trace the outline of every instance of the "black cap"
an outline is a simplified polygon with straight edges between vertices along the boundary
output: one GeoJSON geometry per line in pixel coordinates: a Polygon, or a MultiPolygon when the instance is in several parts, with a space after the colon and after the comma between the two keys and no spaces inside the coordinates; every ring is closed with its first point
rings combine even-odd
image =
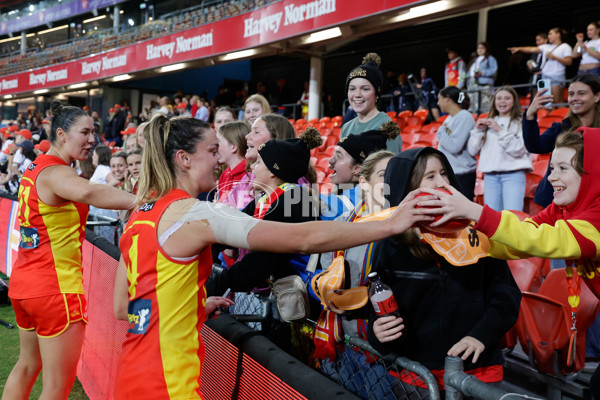
{"type": "Polygon", "coordinates": [[[377,95],[381,95],[381,90],[383,83],[383,75],[379,68],[381,61],[380,56],[375,53],[367,53],[362,61],[362,64],[351,70],[347,77],[345,88],[347,94],[350,81],[355,78],[363,78],[368,80],[373,86],[377,95]]]}
{"type": "Polygon", "coordinates": [[[279,178],[286,182],[292,183],[296,182],[307,173],[310,160],[310,150],[321,145],[323,141],[318,130],[310,126],[301,134],[299,138],[278,140],[274,139],[270,140],[259,147],[258,152],[269,171],[279,178]]]}
{"type": "Polygon", "coordinates": [[[387,121],[381,125],[380,130],[372,130],[357,134],[351,134],[343,138],[338,142],[338,146],[344,148],[358,163],[362,163],[368,155],[379,150],[383,150],[387,148],[386,140],[396,138],[400,133],[400,129],[396,123],[392,121],[387,121]]]}
{"type": "Polygon", "coordinates": [[[16,146],[22,147],[23,151],[23,152],[32,151],[33,151],[34,147],[34,145],[31,141],[27,140],[25,140],[23,141],[16,146]]]}

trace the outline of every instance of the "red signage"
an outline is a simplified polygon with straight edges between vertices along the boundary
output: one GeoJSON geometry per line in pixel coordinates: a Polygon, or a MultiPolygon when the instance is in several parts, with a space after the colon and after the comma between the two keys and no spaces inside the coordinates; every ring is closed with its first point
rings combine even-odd
{"type": "Polygon", "coordinates": [[[85,82],[167,65],[241,50],[331,27],[350,21],[385,12],[416,2],[415,0],[376,0],[352,2],[351,6],[339,0],[285,0],[255,11],[206,25],[128,46],[78,60],[7,76],[0,78],[0,95],[12,94],[85,82]]]}

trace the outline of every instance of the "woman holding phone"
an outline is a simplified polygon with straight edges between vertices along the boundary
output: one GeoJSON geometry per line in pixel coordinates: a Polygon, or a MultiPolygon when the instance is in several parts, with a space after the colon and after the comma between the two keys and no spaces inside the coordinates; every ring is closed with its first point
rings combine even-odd
{"type": "MultiPolygon", "coordinates": [[[[526,149],[531,153],[540,154],[546,154],[553,151],[557,135],[566,130],[574,130],[580,127],[600,127],[600,77],[592,74],[581,74],[574,78],[568,88],[568,94],[569,114],[562,122],[554,124],[541,135],[537,121],[537,111],[545,107],[548,102],[552,101],[552,97],[547,88],[538,91],[522,120],[523,128],[523,137],[526,149]]],[[[543,207],[548,206],[553,200],[553,188],[547,179],[550,173],[548,168],[544,178],[540,182],[533,201],[543,207]]]]}

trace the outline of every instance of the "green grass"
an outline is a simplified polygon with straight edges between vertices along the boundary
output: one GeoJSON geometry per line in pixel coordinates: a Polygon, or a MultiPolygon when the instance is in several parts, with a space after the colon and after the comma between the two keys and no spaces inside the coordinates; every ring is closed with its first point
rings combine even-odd
{"type": "MultiPolygon", "coordinates": [[[[17,361],[19,356],[19,330],[16,326],[14,312],[10,305],[0,305],[0,319],[1,319],[15,326],[12,330],[0,325],[0,392],[4,390],[5,383],[13,367],[17,361]]],[[[79,381],[77,379],[69,397],[72,400],[87,400],[89,399],[85,393],[79,381]]],[[[42,388],[42,379],[40,374],[31,392],[30,398],[35,399],[39,398],[42,388]]]]}

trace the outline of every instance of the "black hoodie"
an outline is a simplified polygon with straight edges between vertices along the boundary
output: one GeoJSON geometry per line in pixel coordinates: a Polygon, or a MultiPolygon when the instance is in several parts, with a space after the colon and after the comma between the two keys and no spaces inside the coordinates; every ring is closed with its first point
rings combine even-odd
{"type": "MultiPolygon", "coordinates": [[[[489,258],[480,259],[476,264],[456,268],[440,256],[427,260],[417,258],[404,246],[399,245],[393,237],[378,242],[374,251],[373,268],[379,272],[384,282],[391,286],[399,306],[406,328],[406,335],[393,342],[383,344],[378,341],[373,332],[373,322],[377,317],[373,314],[369,320],[368,339],[371,345],[383,353],[395,353],[421,363],[431,370],[443,370],[446,354],[451,347],[466,336],[471,336],[484,343],[485,349],[476,364],[471,364],[472,356],[465,364],[465,371],[484,366],[501,365],[504,360],[498,346],[499,340],[517,321],[521,295],[505,261],[489,258]]],[[[392,206],[399,204],[408,192],[408,184],[413,173],[415,162],[420,155],[439,153],[452,186],[459,187],[456,178],[445,156],[433,147],[406,150],[390,160],[385,175],[385,183],[389,184],[390,192],[387,198],[392,206]]]]}

